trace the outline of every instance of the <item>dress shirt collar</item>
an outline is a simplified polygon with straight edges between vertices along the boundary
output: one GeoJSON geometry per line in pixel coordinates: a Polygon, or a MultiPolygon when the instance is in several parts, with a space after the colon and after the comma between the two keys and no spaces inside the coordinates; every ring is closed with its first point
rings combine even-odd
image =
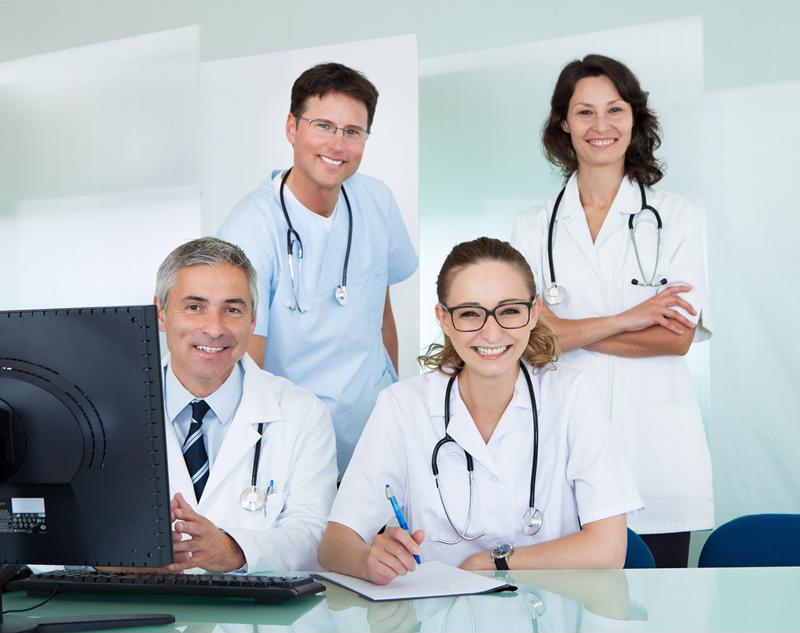
{"type": "MultiPolygon", "coordinates": [[[[229,424],[237,410],[242,397],[244,374],[240,362],[237,362],[226,381],[211,394],[201,399],[205,400],[221,424],[225,425],[229,424]]],[[[179,414],[193,401],[199,399],[186,389],[175,375],[171,363],[168,363],[165,372],[164,392],[166,413],[169,421],[174,423],[179,414]]]]}

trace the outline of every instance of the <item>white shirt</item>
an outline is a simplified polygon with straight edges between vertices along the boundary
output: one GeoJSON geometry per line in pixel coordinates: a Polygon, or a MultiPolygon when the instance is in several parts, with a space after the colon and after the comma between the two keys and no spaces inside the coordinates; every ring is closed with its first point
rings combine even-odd
{"type": "MultiPolygon", "coordinates": [[[[240,363],[236,363],[227,379],[213,393],[202,399],[209,405],[209,410],[204,417],[201,429],[210,467],[212,467],[217,454],[236,411],[240,403],[243,389],[244,374],[240,363]]],[[[191,402],[199,399],[186,389],[175,375],[171,365],[165,370],[164,395],[164,402],[167,420],[171,421],[182,444],[185,440],[192,422],[191,402]]]]}
{"type": "MultiPolygon", "coordinates": [[[[702,421],[685,359],[676,355],[644,358],[627,358],[579,349],[562,354],[561,361],[592,372],[607,404],[611,420],[632,466],[647,508],[628,517],[630,527],[641,533],[675,532],[711,528],[714,522],[710,459],[702,421]]],[[[577,187],[577,175],[570,177],[557,216],[553,245],[556,282],[566,290],[565,301],[548,307],[560,318],[575,319],[618,314],[655,295],[660,289],[631,284],[631,279],[642,279],[628,231],[628,217],[641,209],[641,197],[638,185],[625,178],[593,244],[577,187]]],[[[671,193],[646,189],[647,202],[658,210],[663,222],[661,250],[655,280],[665,278],[671,283],[688,282],[694,289],[683,297],[698,310],[699,317],[688,317],[698,323],[694,342],[711,337],[707,298],[703,236],[697,212],[683,199],[671,193]]],[[[534,272],[540,291],[550,283],[547,242],[548,227],[556,197],[543,206],[522,213],[516,220],[511,242],[525,255],[534,272]]],[[[652,275],[656,251],[656,226],[653,214],[644,211],[636,220],[636,237],[645,277],[652,275]]]]}
{"type": "Polygon", "coordinates": [[[383,489],[390,484],[412,530],[426,529],[426,538],[421,547],[421,560],[440,560],[457,566],[473,553],[492,549],[498,543],[509,542],[519,547],[550,540],[578,531],[583,524],[635,510],[643,505],[626,461],[609,441],[608,423],[601,400],[583,374],[567,367],[530,371],[539,412],[539,464],[536,482],[536,504],[544,514],[542,529],[533,537],[522,533],[522,518],[528,507],[533,445],[532,403],[521,371],[512,399],[488,442],[484,442],[455,386],[452,391],[449,433],[455,439],[439,451],[440,484],[450,513],[459,529],[463,530],[469,498],[469,492],[464,449],[472,454],[475,466],[473,515],[467,534],[487,533],[480,539],[451,546],[435,542],[436,537],[451,540],[455,537],[442,509],[431,469],[431,456],[435,445],[444,435],[444,394],[449,377],[432,372],[401,382],[383,391],[357,446],[337,496],[329,520],[349,526],[368,543],[393,514],[383,489]]]}

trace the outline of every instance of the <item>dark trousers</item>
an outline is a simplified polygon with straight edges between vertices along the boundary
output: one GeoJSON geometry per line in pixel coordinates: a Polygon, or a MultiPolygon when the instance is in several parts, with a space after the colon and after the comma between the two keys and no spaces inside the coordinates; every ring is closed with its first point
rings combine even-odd
{"type": "Polygon", "coordinates": [[[661,568],[686,568],[688,565],[688,561],[690,538],[690,532],[680,532],[676,533],[642,534],[642,538],[648,546],[655,560],[656,567],[661,568]]]}

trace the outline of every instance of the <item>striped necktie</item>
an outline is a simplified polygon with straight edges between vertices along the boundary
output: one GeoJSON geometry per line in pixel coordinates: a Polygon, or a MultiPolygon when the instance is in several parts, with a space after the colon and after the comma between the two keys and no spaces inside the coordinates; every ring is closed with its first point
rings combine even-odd
{"type": "Polygon", "coordinates": [[[184,457],[197,499],[199,501],[209,477],[209,462],[203,438],[202,425],[203,419],[211,407],[203,400],[196,400],[191,403],[192,411],[192,421],[186,438],[183,445],[182,450],[184,457]]]}

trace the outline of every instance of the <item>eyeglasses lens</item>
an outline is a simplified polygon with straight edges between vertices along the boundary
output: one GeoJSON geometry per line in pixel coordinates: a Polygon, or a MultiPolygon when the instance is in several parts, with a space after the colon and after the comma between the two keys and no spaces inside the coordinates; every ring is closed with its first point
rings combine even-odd
{"type": "Polygon", "coordinates": [[[498,324],[505,329],[515,329],[523,327],[528,324],[530,316],[530,307],[522,302],[498,306],[493,312],[478,306],[472,306],[457,308],[452,312],[453,325],[458,330],[464,332],[478,331],[483,327],[490,313],[494,316],[498,324]]]}

